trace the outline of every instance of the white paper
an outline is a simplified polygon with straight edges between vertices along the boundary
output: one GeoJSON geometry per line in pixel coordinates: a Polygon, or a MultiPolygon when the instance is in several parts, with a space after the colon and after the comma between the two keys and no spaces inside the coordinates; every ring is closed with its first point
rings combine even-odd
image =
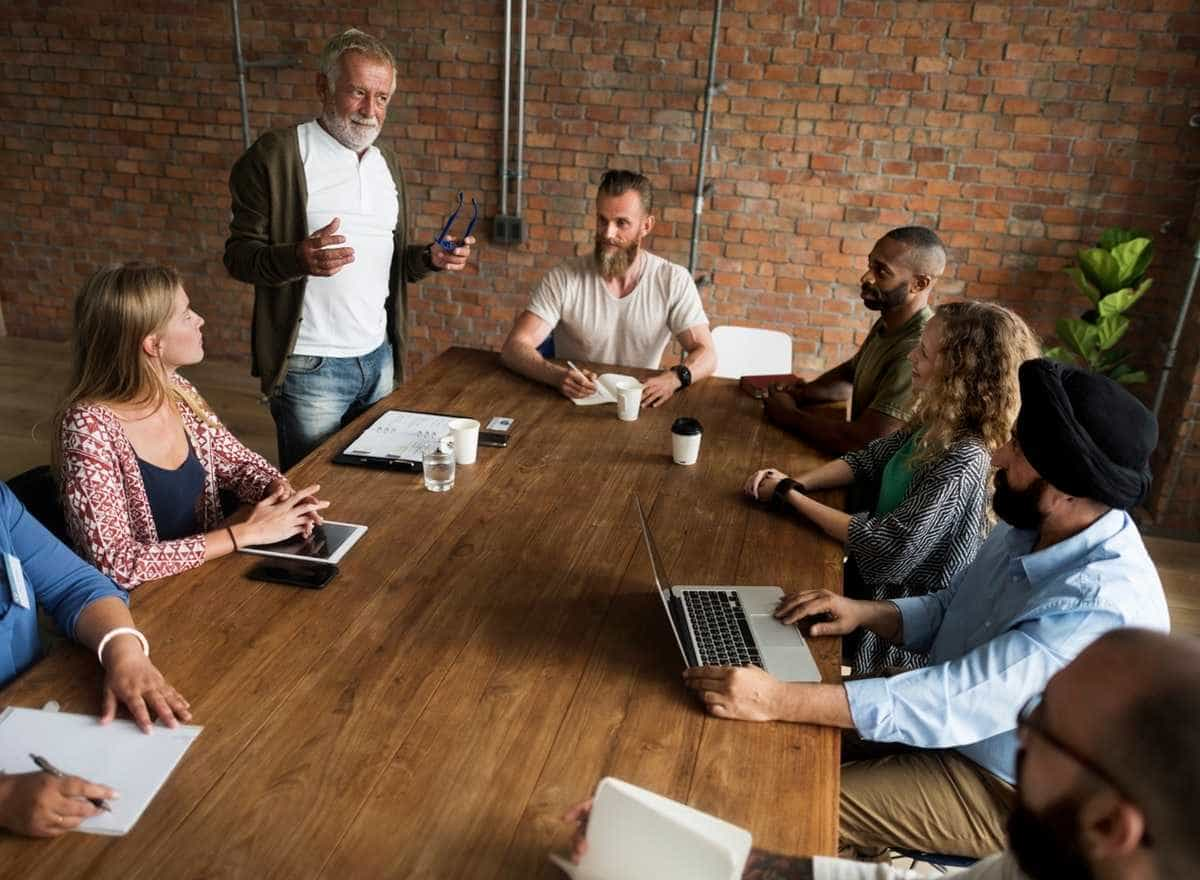
{"type": "Polygon", "coordinates": [[[203,728],[195,725],[183,725],[173,730],[156,723],[150,734],[143,734],[132,721],[118,719],[101,727],[98,717],[13,707],[0,712],[0,772],[11,774],[33,772],[39,770],[29,755],[38,754],[63,773],[113,788],[120,793],[120,798],[108,801],[111,811],[86,819],[76,830],[94,834],[124,835],[132,828],[203,728]]]}
{"type": "Polygon", "coordinates": [[[420,462],[424,453],[436,447],[442,437],[449,435],[448,423],[456,417],[392,410],[381,416],[368,428],[345,450],[345,454],[364,456],[383,459],[390,458],[420,462]]]}
{"type": "Polygon", "coordinates": [[[577,866],[553,855],[550,859],[575,880],[634,880],[640,878],[659,880],[739,880],[749,855],[752,839],[749,832],[680,803],[616,779],[606,778],[599,783],[588,823],[588,850],[577,866]]]}
{"type": "Polygon", "coordinates": [[[623,382],[629,382],[641,385],[640,380],[628,375],[607,373],[599,376],[596,383],[596,391],[591,395],[585,398],[573,398],[574,404],[583,406],[617,402],[619,385],[623,382]]]}

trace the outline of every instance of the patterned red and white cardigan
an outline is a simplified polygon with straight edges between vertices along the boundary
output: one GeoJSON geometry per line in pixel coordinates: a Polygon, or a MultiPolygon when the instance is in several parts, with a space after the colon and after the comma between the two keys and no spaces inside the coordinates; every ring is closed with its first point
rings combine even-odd
{"type": "MultiPolygon", "coordinates": [[[[181,400],[176,401],[196,454],[206,473],[204,489],[198,502],[197,518],[202,530],[196,536],[160,542],[135,452],[115,414],[103,405],[81,404],[67,411],[58,436],[61,458],[61,487],[65,517],[77,551],[124,589],[131,590],[145,581],[172,575],[198,566],[205,560],[205,533],[219,527],[223,518],[218,490],[231,489],[243,503],[257,503],[281,474],[269,462],[240,443],[215,417],[204,422],[181,400]]],[[[196,394],[194,387],[183,378],[175,375],[172,381],[196,394]]]]}

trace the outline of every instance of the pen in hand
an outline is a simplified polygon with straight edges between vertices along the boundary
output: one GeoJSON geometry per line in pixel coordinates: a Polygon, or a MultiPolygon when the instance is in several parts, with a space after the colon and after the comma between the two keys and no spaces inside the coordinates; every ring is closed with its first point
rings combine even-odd
{"type": "MultiPolygon", "coordinates": [[[[53,765],[46,758],[31,753],[30,757],[38,767],[41,770],[55,777],[61,778],[67,776],[63,772],[53,765]]],[[[86,798],[90,803],[97,808],[104,811],[111,812],[111,809],[105,801],[99,798],[86,798]]]]}

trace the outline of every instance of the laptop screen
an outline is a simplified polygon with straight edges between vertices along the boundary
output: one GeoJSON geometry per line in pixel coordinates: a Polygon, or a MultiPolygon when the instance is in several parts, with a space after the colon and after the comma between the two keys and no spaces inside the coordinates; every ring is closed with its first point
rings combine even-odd
{"type": "Polygon", "coordinates": [[[644,540],[651,562],[655,583],[665,610],[682,657],[686,665],[690,665],[687,655],[683,645],[683,641],[672,612],[671,599],[669,592],[672,586],[667,576],[665,566],[662,561],[651,533],[639,498],[635,494],[635,501],[641,525],[644,540]]]}

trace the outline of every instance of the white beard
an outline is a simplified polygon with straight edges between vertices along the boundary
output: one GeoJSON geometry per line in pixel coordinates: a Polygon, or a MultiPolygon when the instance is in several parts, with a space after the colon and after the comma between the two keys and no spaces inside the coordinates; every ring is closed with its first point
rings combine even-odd
{"type": "Polygon", "coordinates": [[[356,152],[362,152],[372,145],[379,135],[382,127],[375,121],[353,114],[348,117],[340,117],[330,108],[322,113],[321,120],[328,133],[344,146],[356,152]]]}

